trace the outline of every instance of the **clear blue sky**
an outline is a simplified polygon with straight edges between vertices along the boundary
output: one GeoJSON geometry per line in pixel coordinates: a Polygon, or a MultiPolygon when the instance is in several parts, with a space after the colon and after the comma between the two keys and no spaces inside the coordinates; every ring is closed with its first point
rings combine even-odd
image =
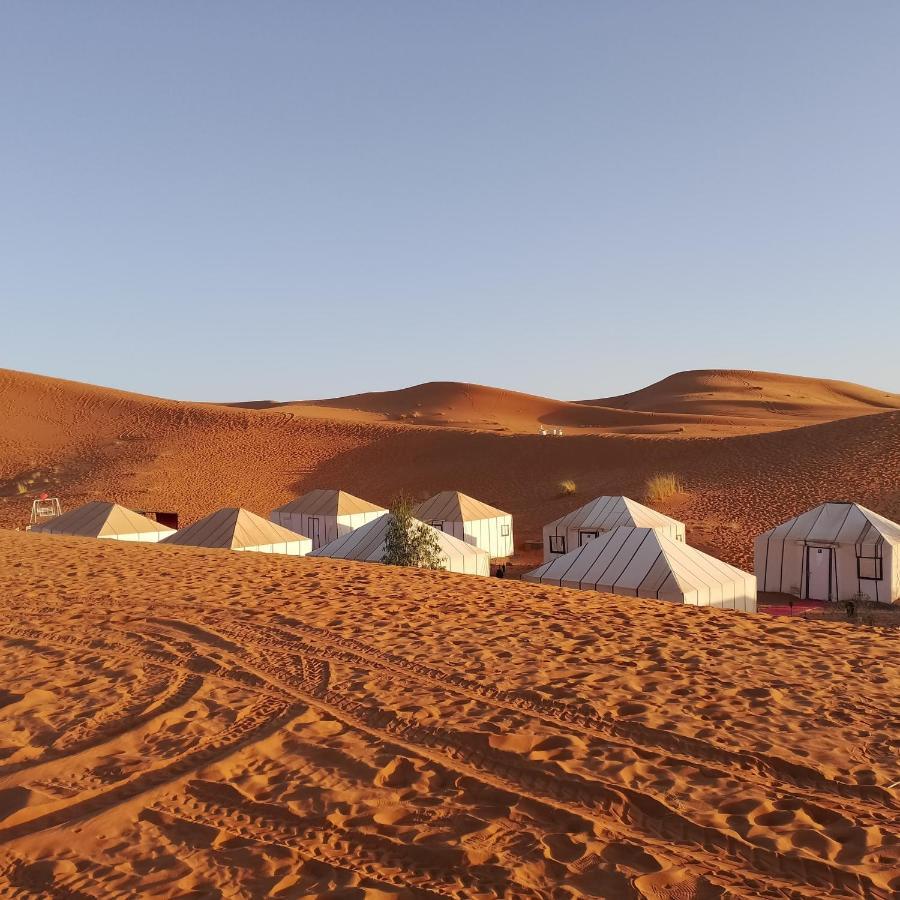
{"type": "Polygon", "coordinates": [[[848,379],[898,391],[900,381],[900,2],[770,2],[503,2],[250,2],[54,2],[5,0],[0,24],[0,365],[183,399],[313,398],[443,379],[473,381],[568,398],[595,397],[635,388],[679,369],[716,367],[755,368],[848,379]]]}

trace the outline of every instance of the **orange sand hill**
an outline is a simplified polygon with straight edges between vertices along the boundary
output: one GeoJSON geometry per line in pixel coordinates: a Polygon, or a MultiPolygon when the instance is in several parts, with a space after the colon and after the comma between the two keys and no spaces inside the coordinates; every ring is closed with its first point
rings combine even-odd
{"type": "Polygon", "coordinates": [[[0,896],[67,897],[603,897],[607,898],[844,897],[888,898],[900,888],[896,739],[897,636],[886,630],[717,612],[493,580],[368,565],[0,532],[0,646],[4,675],[0,729],[0,896]]]}
{"type": "Polygon", "coordinates": [[[351,421],[394,421],[501,432],[536,433],[540,426],[569,429],[581,433],[675,434],[694,437],[763,432],[900,409],[900,396],[848,383],[759,372],[710,370],[679,373],[635,393],[599,400],[569,402],[460,382],[434,382],[394,391],[374,392],[324,400],[284,402],[264,401],[230,404],[237,408],[295,410],[301,415],[351,421]]]}
{"type": "Polygon", "coordinates": [[[660,508],[686,522],[690,542],[744,568],[751,564],[752,537],[778,522],[824,500],[854,499],[894,519],[900,518],[900,412],[891,411],[765,433],[717,437],[568,433],[562,438],[397,423],[308,418],[302,406],[262,411],[168,401],[31,375],[0,370],[0,526],[24,525],[33,499],[42,489],[61,497],[66,509],[92,499],[110,499],[136,509],[178,511],[186,524],[218,507],[242,505],[262,514],[313,487],[340,487],[384,505],[402,488],[421,498],[448,487],[458,489],[514,513],[518,541],[539,537],[541,525],[601,493],[623,493],[642,500],[646,478],[659,471],[679,474],[687,490],[660,508]],[[563,478],[576,481],[576,495],[562,498],[558,484],[563,478]]]}
{"type": "Polygon", "coordinates": [[[828,421],[900,409],[900,394],[894,394],[846,382],[762,372],[734,370],[697,370],[675,374],[645,388],[622,396],[581,402],[587,405],[664,414],[715,416],[739,419],[797,424],[828,421]]]}

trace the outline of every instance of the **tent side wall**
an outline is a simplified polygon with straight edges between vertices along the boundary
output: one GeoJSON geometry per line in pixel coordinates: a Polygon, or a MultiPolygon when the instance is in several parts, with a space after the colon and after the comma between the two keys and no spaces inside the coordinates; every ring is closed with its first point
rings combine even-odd
{"type": "Polygon", "coordinates": [[[461,523],[463,527],[463,533],[461,539],[488,552],[493,560],[513,556],[513,548],[512,515],[483,519],[461,523]]]}
{"type": "Polygon", "coordinates": [[[310,552],[311,548],[311,541],[293,541],[271,544],[234,548],[236,552],[253,552],[294,556],[304,556],[310,552]]]}
{"type": "Polygon", "coordinates": [[[488,552],[491,559],[505,558],[513,555],[512,515],[487,519],[481,519],[464,522],[445,520],[430,520],[426,523],[468,544],[479,548],[488,552]],[[508,534],[503,534],[504,527],[508,534]]]}
{"type": "Polygon", "coordinates": [[[809,583],[807,568],[807,553],[819,549],[830,550],[832,600],[846,601],[861,593],[880,603],[895,602],[900,594],[900,548],[885,540],[881,545],[882,559],[882,576],[879,580],[860,578],[859,560],[856,544],[835,544],[822,541],[786,540],[781,535],[763,536],[755,542],[755,571],[762,591],[784,593],[804,599],[827,599],[820,596],[810,596],[817,591],[809,583]]]}
{"type": "Polygon", "coordinates": [[[313,549],[318,549],[350,533],[356,529],[386,514],[386,511],[372,511],[338,516],[318,514],[312,515],[305,513],[289,513],[273,511],[269,518],[273,522],[312,539],[313,549]],[[311,519],[316,521],[311,523],[311,519]]]}
{"type": "Polygon", "coordinates": [[[103,540],[108,540],[134,542],[156,543],[175,533],[173,529],[167,529],[154,532],[144,532],[128,534],[100,535],[98,539],[103,540]]]}
{"type": "Polygon", "coordinates": [[[890,567],[890,576],[887,583],[891,585],[891,603],[900,603],[900,542],[892,545],[892,553],[886,554],[885,565],[890,567]]]}

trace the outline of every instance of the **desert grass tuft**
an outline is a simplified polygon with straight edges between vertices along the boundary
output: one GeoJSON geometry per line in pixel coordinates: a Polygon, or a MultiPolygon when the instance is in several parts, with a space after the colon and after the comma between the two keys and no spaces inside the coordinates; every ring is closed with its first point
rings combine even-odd
{"type": "Polygon", "coordinates": [[[662,502],[681,492],[683,487],[679,479],[675,474],[669,473],[659,473],[650,477],[647,481],[645,487],[645,493],[646,499],[650,502],[662,502]]]}
{"type": "Polygon", "coordinates": [[[574,495],[576,493],[577,489],[575,482],[569,478],[558,483],[561,495],[564,496],[574,495]]]}

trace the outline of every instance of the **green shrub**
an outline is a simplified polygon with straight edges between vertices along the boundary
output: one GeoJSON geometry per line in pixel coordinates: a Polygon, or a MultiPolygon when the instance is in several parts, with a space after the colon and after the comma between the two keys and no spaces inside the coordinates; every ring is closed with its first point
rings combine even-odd
{"type": "Polygon", "coordinates": [[[389,521],[382,560],[385,564],[434,569],[444,569],[445,567],[437,536],[431,527],[415,522],[412,515],[412,505],[409,499],[400,494],[391,504],[389,512],[389,521]]]}

